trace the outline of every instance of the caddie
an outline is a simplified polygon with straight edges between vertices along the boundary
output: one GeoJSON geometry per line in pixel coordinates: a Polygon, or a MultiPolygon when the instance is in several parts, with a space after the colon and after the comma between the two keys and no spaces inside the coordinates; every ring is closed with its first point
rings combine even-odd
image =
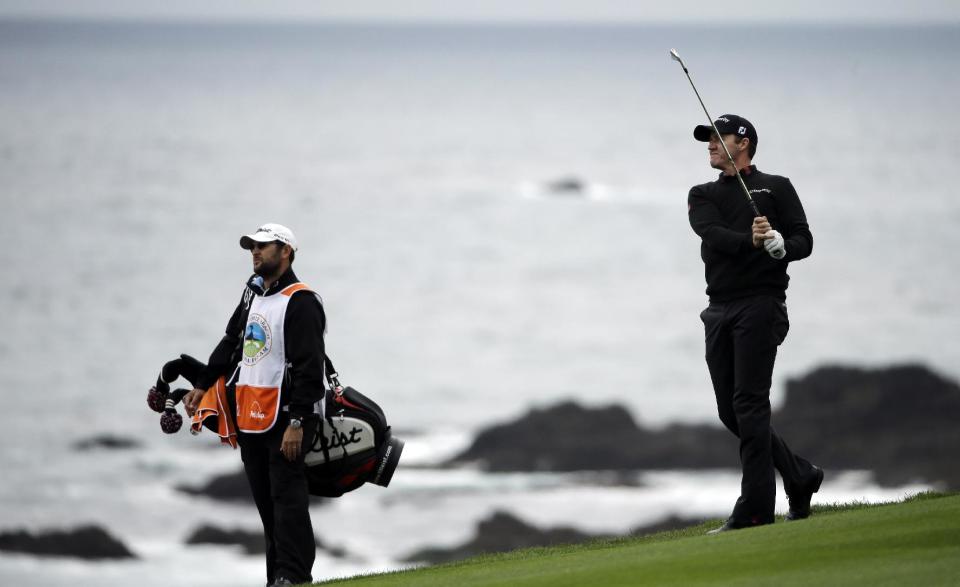
{"type": "Polygon", "coordinates": [[[183,400],[188,414],[193,416],[205,391],[224,375],[235,393],[234,415],[244,468],[263,526],[266,545],[266,572],[268,585],[275,586],[311,582],[316,545],[308,508],[309,501],[304,459],[316,432],[320,408],[324,395],[324,347],[325,315],[319,297],[294,274],[292,264],[299,247],[293,232],[282,224],[263,224],[253,233],[240,238],[240,247],[251,252],[254,275],[248,280],[241,300],[227,324],[225,334],[212,353],[195,389],[188,393],[183,400]]]}

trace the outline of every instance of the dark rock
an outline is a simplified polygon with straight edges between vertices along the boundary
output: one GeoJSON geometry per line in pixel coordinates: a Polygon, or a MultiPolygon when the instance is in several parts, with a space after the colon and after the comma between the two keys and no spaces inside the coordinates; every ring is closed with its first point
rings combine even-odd
{"type": "MultiPolygon", "coordinates": [[[[879,483],[897,485],[915,481],[941,484],[948,489],[960,489],[960,469],[955,462],[960,446],[960,386],[921,366],[911,365],[877,369],[826,367],[787,382],[784,406],[773,414],[772,424],[796,452],[829,469],[872,469],[879,483]]],[[[675,424],[655,431],[638,427],[624,407],[585,408],[570,401],[543,409],[534,409],[515,421],[494,425],[481,432],[470,447],[449,461],[446,465],[475,464],[490,471],[545,471],[739,468],[737,438],[719,426],[675,424]]]]}
{"type": "Polygon", "coordinates": [[[138,558],[126,546],[103,529],[97,526],[89,525],[66,531],[49,531],[32,534],[25,530],[18,530],[0,533],[0,550],[18,552],[43,556],[54,556],[75,557],[85,559],[123,559],[138,558]]]}
{"type": "Polygon", "coordinates": [[[434,564],[459,560],[477,555],[510,551],[515,549],[577,543],[608,536],[590,535],[571,528],[564,527],[542,530],[527,524],[507,513],[495,512],[492,517],[479,523],[475,537],[466,543],[450,549],[428,548],[413,553],[406,558],[405,562],[426,562],[434,564]]]}
{"type": "Polygon", "coordinates": [[[209,497],[215,499],[231,501],[247,501],[253,504],[253,499],[245,473],[242,470],[238,472],[220,475],[213,478],[205,485],[201,487],[180,486],[176,488],[185,493],[192,495],[209,497]]]}
{"type": "Polygon", "coordinates": [[[739,441],[727,430],[718,426],[685,424],[672,424],[664,428],[645,432],[644,444],[641,448],[642,459],[640,469],[692,469],[735,468],[739,467],[739,441]]]}
{"type": "Polygon", "coordinates": [[[898,485],[914,481],[943,484],[947,489],[960,489],[960,471],[956,457],[960,449],[960,386],[919,365],[905,365],[879,369],[865,369],[835,366],[820,368],[802,377],[787,381],[785,405],[774,415],[774,424],[794,450],[828,469],[865,469],[874,471],[879,483],[898,485]]]}
{"type": "Polygon", "coordinates": [[[546,183],[545,187],[547,191],[555,195],[579,196],[582,195],[586,188],[585,183],[581,180],[575,177],[564,177],[546,183]]]}
{"type": "Polygon", "coordinates": [[[135,439],[115,436],[107,434],[103,434],[84,439],[76,442],[73,446],[75,450],[86,451],[98,449],[117,450],[121,450],[136,449],[141,447],[142,443],[135,439]]]}
{"type": "MultiPolygon", "coordinates": [[[[222,529],[208,524],[198,527],[187,539],[185,544],[207,544],[237,546],[241,546],[246,554],[253,555],[266,553],[265,538],[261,530],[249,531],[237,528],[233,529],[222,529]]],[[[333,547],[326,545],[321,539],[316,538],[317,548],[327,551],[332,556],[336,558],[343,558],[347,556],[346,550],[341,547],[333,547]]]]}
{"type": "Polygon", "coordinates": [[[343,558],[347,558],[349,555],[345,548],[338,546],[331,546],[318,537],[315,537],[317,548],[325,551],[332,557],[341,559],[343,558]]]}
{"type": "MultiPolygon", "coordinates": [[[[204,485],[199,487],[179,485],[176,490],[192,495],[227,501],[245,501],[253,504],[253,498],[246,475],[242,469],[238,472],[220,475],[214,477],[204,485]]],[[[323,503],[325,498],[311,496],[311,503],[315,505],[323,503]]]]}
{"type": "Polygon", "coordinates": [[[634,450],[642,434],[627,411],[619,406],[592,409],[584,408],[572,402],[566,402],[544,409],[534,409],[518,420],[490,427],[479,433],[473,443],[466,451],[455,457],[454,461],[476,461],[485,469],[497,471],[572,471],[586,469],[631,469],[635,458],[634,450]]]}
{"type": "Polygon", "coordinates": [[[266,552],[265,538],[262,531],[247,531],[240,529],[233,529],[227,530],[208,525],[204,525],[197,528],[186,540],[186,544],[196,544],[237,545],[241,546],[246,554],[261,554],[266,552]]]}
{"type": "Polygon", "coordinates": [[[692,518],[683,518],[673,515],[659,522],[633,529],[629,534],[635,536],[643,536],[657,533],[682,529],[702,524],[705,520],[692,518]]]}
{"type": "Polygon", "coordinates": [[[651,468],[680,468],[736,466],[736,442],[732,435],[715,427],[688,425],[674,425],[661,431],[653,432],[639,428],[626,409],[620,406],[585,408],[573,402],[565,402],[545,409],[534,409],[515,421],[493,426],[481,432],[469,448],[452,459],[449,464],[474,463],[487,470],[496,471],[566,471],[589,470],[631,470],[651,468]]]}

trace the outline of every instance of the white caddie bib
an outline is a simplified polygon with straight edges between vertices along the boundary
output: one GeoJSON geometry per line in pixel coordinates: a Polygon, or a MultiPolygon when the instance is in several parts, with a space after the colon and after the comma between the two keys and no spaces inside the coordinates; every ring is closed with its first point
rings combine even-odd
{"type": "Polygon", "coordinates": [[[297,282],[270,296],[255,296],[251,304],[244,333],[242,353],[236,383],[237,426],[240,431],[248,433],[263,433],[271,429],[276,422],[280,409],[280,391],[286,368],[283,325],[287,308],[293,293],[302,290],[310,290],[307,285],[297,282]]]}

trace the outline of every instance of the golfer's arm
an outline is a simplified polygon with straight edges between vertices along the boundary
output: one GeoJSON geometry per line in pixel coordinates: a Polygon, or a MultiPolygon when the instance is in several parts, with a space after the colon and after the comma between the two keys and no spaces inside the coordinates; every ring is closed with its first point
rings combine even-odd
{"type": "Polygon", "coordinates": [[[794,261],[804,259],[812,253],[813,239],[803,207],[796,192],[791,183],[787,180],[785,189],[780,190],[781,196],[778,202],[778,212],[784,227],[782,231],[785,239],[786,261],[794,261]]]}
{"type": "Polygon", "coordinates": [[[727,227],[717,207],[694,188],[688,196],[689,220],[694,232],[710,247],[721,252],[732,255],[753,249],[752,236],[750,232],[738,232],[727,227]]]}

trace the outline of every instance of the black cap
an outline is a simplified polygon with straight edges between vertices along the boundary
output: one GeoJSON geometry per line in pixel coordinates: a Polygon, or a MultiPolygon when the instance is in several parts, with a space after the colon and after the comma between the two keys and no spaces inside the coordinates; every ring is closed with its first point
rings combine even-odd
{"type": "MultiPolygon", "coordinates": [[[[730,134],[734,134],[740,137],[748,137],[753,145],[757,145],[757,134],[753,124],[741,116],[730,114],[723,114],[714,121],[720,135],[730,134]]],[[[695,139],[702,142],[708,142],[713,131],[712,127],[708,125],[699,125],[695,127],[693,134],[695,139]]]]}

